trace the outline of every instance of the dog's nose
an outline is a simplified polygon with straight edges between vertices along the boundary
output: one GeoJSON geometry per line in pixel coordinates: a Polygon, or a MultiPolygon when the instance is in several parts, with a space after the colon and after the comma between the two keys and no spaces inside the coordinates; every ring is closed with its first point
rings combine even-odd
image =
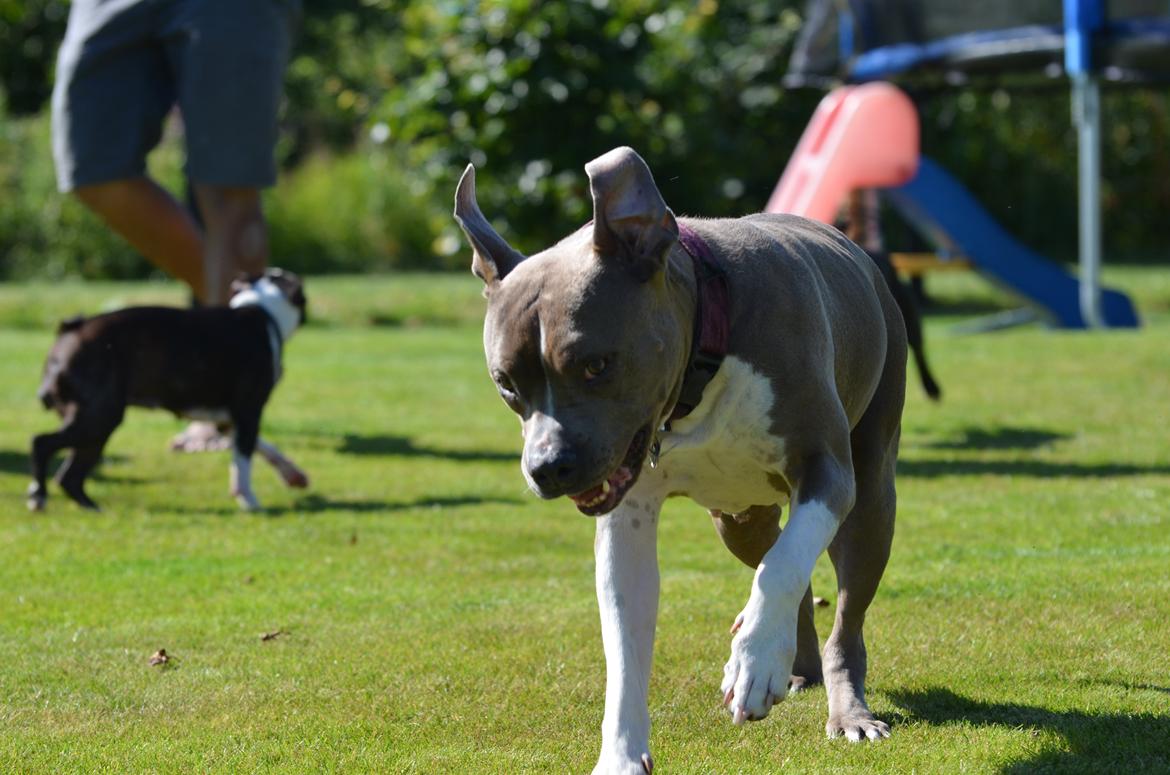
{"type": "Polygon", "coordinates": [[[530,476],[543,497],[554,497],[566,493],[578,471],[578,455],[572,448],[562,447],[555,449],[548,449],[529,455],[528,466],[530,476]]]}

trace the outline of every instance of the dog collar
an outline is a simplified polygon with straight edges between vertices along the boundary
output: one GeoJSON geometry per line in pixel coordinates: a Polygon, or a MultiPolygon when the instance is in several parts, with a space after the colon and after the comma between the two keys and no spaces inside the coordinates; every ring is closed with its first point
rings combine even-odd
{"type": "Polygon", "coordinates": [[[715,375],[728,352],[730,321],[730,298],[726,275],[706,243],[698,233],[680,221],[678,222],[679,242],[692,260],[696,277],[697,297],[691,356],[685,371],[679,396],[669,416],[668,422],[688,416],[700,402],[704,389],[715,375]]]}
{"type": "Polygon", "coordinates": [[[267,278],[262,277],[243,290],[234,295],[229,303],[230,308],[257,307],[265,314],[267,331],[273,358],[273,372],[274,382],[279,381],[282,375],[282,356],[283,344],[295,330],[298,322],[299,313],[288,301],[278,287],[267,278]]]}
{"type": "Polygon", "coordinates": [[[282,343],[290,338],[299,323],[299,311],[289,302],[276,284],[266,277],[261,277],[246,288],[235,294],[228,303],[230,307],[235,308],[254,305],[262,308],[275,323],[282,343]]]}
{"type": "Polygon", "coordinates": [[[265,307],[260,308],[265,314],[270,345],[273,355],[273,375],[274,383],[279,381],[282,376],[283,337],[278,323],[271,313],[265,307]]]}

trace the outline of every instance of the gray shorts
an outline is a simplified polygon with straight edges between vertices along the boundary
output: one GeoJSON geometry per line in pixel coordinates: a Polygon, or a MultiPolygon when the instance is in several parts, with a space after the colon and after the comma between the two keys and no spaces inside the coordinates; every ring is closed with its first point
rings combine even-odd
{"type": "Polygon", "coordinates": [[[260,188],[274,184],[276,176],[274,153],[283,78],[300,9],[300,0],[74,0],[59,55],[53,101],[53,149],[60,190],[144,175],[146,154],[158,143],[166,115],[176,103],[183,117],[189,179],[198,184],[260,188]]]}

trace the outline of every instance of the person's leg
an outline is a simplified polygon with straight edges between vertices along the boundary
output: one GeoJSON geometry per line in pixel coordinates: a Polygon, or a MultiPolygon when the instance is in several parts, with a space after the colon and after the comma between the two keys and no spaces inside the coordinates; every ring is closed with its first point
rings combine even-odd
{"type": "Polygon", "coordinates": [[[148,177],[137,177],[77,187],[72,193],[153,264],[190,286],[195,296],[205,303],[219,303],[209,299],[204,268],[206,246],[204,235],[187,210],[164,189],[148,177]]]}
{"type": "Polygon", "coordinates": [[[239,274],[258,275],[268,265],[268,234],[261,207],[260,190],[276,180],[275,148],[278,131],[277,116],[283,93],[283,79],[299,10],[299,2],[239,4],[233,0],[208,0],[173,6],[172,16],[163,24],[167,55],[176,78],[178,99],[184,117],[188,153],[187,168],[205,228],[204,263],[208,303],[227,303],[230,284],[239,274]]]}
{"type": "MultiPolygon", "coordinates": [[[[234,0],[209,0],[200,3],[176,4],[164,26],[167,54],[177,81],[179,103],[184,118],[188,155],[187,170],[205,229],[203,262],[207,304],[228,303],[230,283],[241,273],[256,275],[265,271],[268,261],[268,234],[261,207],[260,190],[275,183],[276,173],[274,154],[277,135],[277,114],[283,91],[284,70],[288,60],[299,3],[239,3],[234,0]]],[[[172,443],[174,449],[194,451],[225,446],[228,440],[222,437],[209,438],[206,429],[193,425],[172,443]]]]}
{"type": "Polygon", "coordinates": [[[72,193],[150,261],[190,285],[197,296],[203,295],[203,236],[199,228],[177,200],[146,176],[146,155],[158,142],[165,117],[175,102],[177,91],[164,47],[157,37],[156,15],[148,3],[107,3],[94,0],[75,0],[71,7],[66,35],[59,52],[53,99],[53,150],[59,190],[72,193]]]}
{"type": "Polygon", "coordinates": [[[254,277],[264,273],[268,263],[268,233],[261,206],[260,191],[255,188],[216,186],[194,183],[195,191],[200,211],[205,222],[206,234],[203,256],[205,285],[204,302],[211,305],[228,303],[230,283],[241,273],[254,277]]]}
{"type": "MultiPolygon", "coordinates": [[[[268,255],[267,227],[263,217],[259,190],[254,188],[212,186],[192,182],[195,200],[204,224],[200,262],[203,269],[201,276],[203,292],[198,296],[201,302],[210,306],[227,304],[230,298],[230,283],[242,272],[252,276],[262,274],[267,267],[268,255]]],[[[194,421],[171,441],[171,448],[176,451],[189,452],[217,451],[231,447],[231,438],[212,422],[194,421]]]]}

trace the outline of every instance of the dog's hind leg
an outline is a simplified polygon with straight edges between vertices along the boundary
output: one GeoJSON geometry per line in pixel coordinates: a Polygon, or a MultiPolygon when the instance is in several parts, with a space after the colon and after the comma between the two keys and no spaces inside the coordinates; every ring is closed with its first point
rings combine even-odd
{"type": "Polygon", "coordinates": [[[58,451],[68,446],[68,433],[63,430],[34,436],[31,447],[31,470],[33,481],[28,487],[26,504],[31,511],[40,511],[44,509],[48,494],[46,481],[49,462],[58,451]]]}
{"type": "Polygon", "coordinates": [[[831,737],[843,735],[854,741],[889,736],[888,725],[874,718],[865,700],[865,681],[867,669],[867,657],[862,629],[866,611],[875,594],[888,558],[893,532],[895,497],[891,472],[886,485],[877,481],[860,485],[857,504],[828,550],[838,577],[838,600],[834,627],[825,645],[823,665],[828,694],[829,717],[825,732],[831,737]]]}
{"type": "Polygon", "coordinates": [[[33,482],[28,489],[27,504],[31,510],[42,510],[47,498],[46,482],[48,465],[52,457],[61,449],[72,448],[74,452],[59,469],[56,477],[68,496],[85,508],[97,510],[97,504],[84,493],[84,480],[98,461],[105,443],[122,418],[122,412],[115,410],[108,412],[110,419],[106,422],[97,422],[94,418],[100,414],[85,411],[73,403],[62,412],[66,420],[58,431],[35,436],[32,443],[32,468],[33,482]]]}
{"type": "Polygon", "coordinates": [[[281,453],[278,448],[258,437],[257,442],[257,450],[266,461],[275,469],[287,486],[294,488],[305,488],[309,486],[309,480],[307,474],[281,453]]]}
{"type": "Polygon", "coordinates": [[[83,508],[98,511],[100,507],[85,492],[84,485],[86,479],[100,460],[107,439],[103,439],[99,442],[83,445],[78,445],[57,471],[55,478],[66,494],[83,508]]]}
{"type": "MultiPolygon", "coordinates": [[[[727,548],[742,562],[755,570],[766,553],[775,543],[781,532],[779,524],[782,509],[777,505],[766,506],[754,506],[741,514],[727,514],[717,511],[710,512],[716,530],[727,548]]],[[[810,584],[801,602],[797,624],[797,650],[789,685],[790,691],[798,691],[823,682],[819,641],[815,629],[812,592],[810,584]]]]}
{"type": "Polygon", "coordinates": [[[894,532],[896,501],[894,479],[905,379],[905,351],[900,348],[889,355],[881,383],[870,406],[853,432],[851,442],[857,488],[855,505],[830,544],[828,551],[837,573],[838,598],[834,628],[825,645],[823,663],[830,715],[825,729],[830,737],[844,735],[851,740],[877,739],[889,736],[889,726],[874,717],[865,700],[867,657],[862,629],[867,609],[874,596],[887,563],[894,532]]]}

